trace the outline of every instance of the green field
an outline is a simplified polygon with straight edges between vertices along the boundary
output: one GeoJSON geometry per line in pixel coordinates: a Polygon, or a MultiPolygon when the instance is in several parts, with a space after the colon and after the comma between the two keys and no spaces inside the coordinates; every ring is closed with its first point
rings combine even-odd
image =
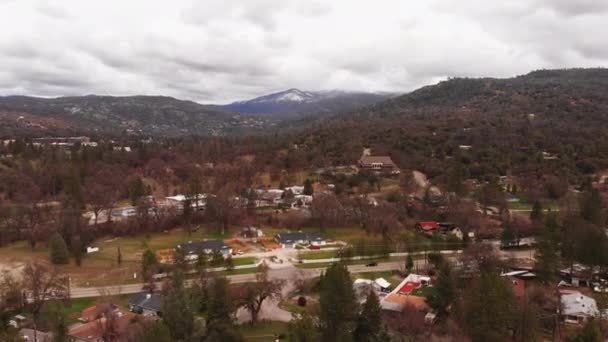
{"type": "Polygon", "coordinates": [[[257,262],[257,258],[255,257],[244,257],[240,258],[233,258],[233,264],[236,266],[245,265],[249,265],[254,264],[257,262]]]}
{"type": "MultiPolygon", "coordinates": [[[[288,324],[284,322],[270,321],[263,321],[254,325],[246,324],[241,325],[238,327],[241,332],[245,338],[246,341],[274,341],[275,336],[285,336],[287,332],[288,324]]],[[[283,340],[288,341],[285,337],[283,340]]]]}

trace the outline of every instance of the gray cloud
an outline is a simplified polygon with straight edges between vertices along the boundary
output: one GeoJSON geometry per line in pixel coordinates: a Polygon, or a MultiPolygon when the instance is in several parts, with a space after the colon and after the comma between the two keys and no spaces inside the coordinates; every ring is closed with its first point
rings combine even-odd
{"type": "Polygon", "coordinates": [[[483,0],[439,0],[417,1],[384,0],[376,2],[345,0],[324,1],[320,0],[208,0],[204,1],[184,0],[171,2],[146,0],[92,2],[73,0],[54,2],[33,0],[13,1],[0,1],[0,19],[4,28],[0,33],[0,94],[25,94],[49,96],[89,94],[161,94],[203,102],[226,102],[293,87],[308,89],[343,89],[373,91],[405,91],[452,76],[511,76],[540,68],[606,66],[608,59],[608,39],[601,34],[608,19],[608,2],[589,0],[517,0],[490,2],[483,0]]]}

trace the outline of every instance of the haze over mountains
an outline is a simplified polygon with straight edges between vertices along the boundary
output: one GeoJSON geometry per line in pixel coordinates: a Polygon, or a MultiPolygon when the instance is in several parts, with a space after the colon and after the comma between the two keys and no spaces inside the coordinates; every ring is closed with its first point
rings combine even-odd
{"type": "Polygon", "coordinates": [[[396,120],[403,121],[417,115],[438,116],[443,119],[464,120],[479,114],[501,117],[531,113],[544,114],[570,121],[576,118],[603,119],[608,111],[608,69],[587,69],[543,70],[512,78],[501,79],[489,78],[456,78],[425,87],[404,95],[361,93],[334,91],[316,92],[293,89],[223,106],[207,105],[161,96],[128,96],[124,97],[98,96],[63,97],[50,99],[21,96],[0,97],[0,135],[7,137],[24,134],[47,135],[94,132],[120,134],[125,132],[144,135],[167,136],[199,135],[206,136],[256,134],[267,134],[286,128],[306,128],[322,122],[331,129],[332,124],[352,122],[364,130],[370,125],[381,126],[396,120]]]}

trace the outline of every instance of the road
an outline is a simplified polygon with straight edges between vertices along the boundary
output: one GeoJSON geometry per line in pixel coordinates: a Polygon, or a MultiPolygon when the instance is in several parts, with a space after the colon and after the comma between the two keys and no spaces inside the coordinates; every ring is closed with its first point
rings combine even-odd
{"type": "MultiPolygon", "coordinates": [[[[106,294],[132,294],[142,292],[143,284],[139,283],[137,284],[129,284],[100,287],[75,287],[71,288],[71,298],[97,297],[106,294]]],[[[326,267],[306,269],[299,269],[290,264],[272,266],[269,270],[269,277],[272,279],[283,279],[289,282],[292,282],[299,277],[306,279],[317,277],[326,269],[326,267]]],[[[348,268],[351,273],[374,272],[397,270],[403,267],[403,261],[390,261],[388,262],[381,262],[376,266],[372,267],[368,267],[364,265],[349,265],[348,268]]],[[[530,259],[534,253],[528,250],[522,251],[501,251],[501,256],[506,259],[510,258],[521,259],[530,259]]],[[[231,283],[235,284],[253,282],[255,281],[255,273],[247,274],[227,276],[231,283]]],[[[416,268],[424,266],[425,260],[417,259],[414,266],[416,268]]],[[[156,283],[159,287],[162,283],[156,283]]]]}

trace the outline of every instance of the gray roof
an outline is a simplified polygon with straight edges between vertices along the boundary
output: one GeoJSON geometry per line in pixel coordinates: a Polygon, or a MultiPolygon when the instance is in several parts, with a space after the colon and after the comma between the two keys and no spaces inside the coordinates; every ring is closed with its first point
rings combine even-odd
{"type": "Polygon", "coordinates": [[[561,295],[561,300],[563,308],[562,314],[566,315],[579,316],[595,316],[599,314],[596,301],[592,298],[577,292],[573,293],[561,295]]]}
{"type": "Polygon", "coordinates": [[[165,298],[158,294],[139,293],[129,298],[129,304],[133,306],[141,307],[142,309],[147,310],[159,312],[162,310],[164,299],[165,298]]]}
{"type": "Polygon", "coordinates": [[[207,241],[191,242],[185,244],[179,245],[178,244],[177,248],[183,248],[186,254],[198,254],[203,251],[208,250],[217,251],[221,251],[230,249],[230,247],[225,244],[222,240],[205,240],[207,241]]]}
{"type": "Polygon", "coordinates": [[[276,235],[277,240],[281,243],[293,243],[297,241],[324,241],[323,237],[318,233],[311,233],[297,232],[292,233],[284,233],[276,235]]]}

